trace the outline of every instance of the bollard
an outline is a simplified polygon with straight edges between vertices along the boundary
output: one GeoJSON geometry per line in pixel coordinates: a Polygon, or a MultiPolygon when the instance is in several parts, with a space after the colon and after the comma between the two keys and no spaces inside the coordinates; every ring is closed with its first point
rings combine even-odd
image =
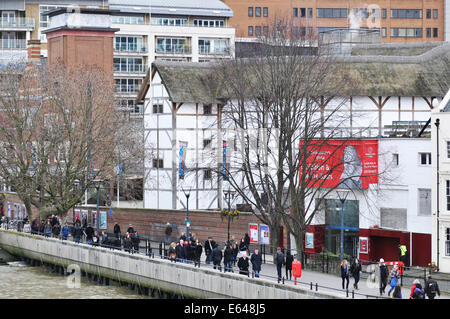
{"type": "Polygon", "coordinates": [[[318,283],[316,283],[316,288],[315,286],[316,289],[314,290],[318,291],[318,283]]]}
{"type": "Polygon", "coordinates": [[[349,292],[347,288],[346,290],[346,297],[350,296],[349,295],[349,292]]]}
{"type": "Polygon", "coordinates": [[[313,283],[311,281],[310,286],[310,290],[314,289],[313,288],[313,283]]]}
{"type": "Polygon", "coordinates": [[[352,290],[352,299],[354,299],[354,290],[352,290]]]}
{"type": "Polygon", "coordinates": [[[285,284],[284,279],[285,279],[283,275],[282,280],[282,284],[285,284]]]}

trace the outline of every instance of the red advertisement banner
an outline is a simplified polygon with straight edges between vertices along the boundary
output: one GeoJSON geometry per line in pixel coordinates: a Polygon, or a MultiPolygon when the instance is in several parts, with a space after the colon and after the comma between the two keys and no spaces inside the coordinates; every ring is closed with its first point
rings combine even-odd
{"type": "MultiPolygon", "coordinates": [[[[354,188],[367,189],[369,185],[378,183],[378,140],[314,140],[306,145],[306,165],[305,172],[302,177],[302,167],[300,167],[300,179],[304,178],[309,187],[338,188],[354,188]]],[[[300,151],[302,154],[305,150],[304,143],[300,143],[300,151]]]]}

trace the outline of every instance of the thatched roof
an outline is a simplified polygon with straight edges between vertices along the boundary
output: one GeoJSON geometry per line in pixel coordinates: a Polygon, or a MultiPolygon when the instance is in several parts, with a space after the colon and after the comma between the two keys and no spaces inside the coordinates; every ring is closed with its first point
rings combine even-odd
{"type": "MultiPolygon", "coordinates": [[[[333,63],[337,64],[339,72],[332,75],[333,81],[345,78],[349,79],[354,85],[347,87],[343,92],[341,87],[334,95],[361,96],[432,96],[441,97],[445,95],[450,85],[450,43],[430,46],[426,52],[421,54],[423,47],[418,51],[414,49],[420,55],[409,55],[403,52],[404,56],[381,55],[375,56],[366,55],[333,57],[333,63]]],[[[163,62],[157,61],[152,64],[152,72],[158,72],[173,102],[210,103],[221,103],[227,99],[214,75],[216,71],[213,63],[173,62],[163,62]]],[[[150,73],[144,82],[142,90],[138,98],[138,103],[142,102],[148,89],[150,73]]],[[[394,52],[391,46],[390,52],[394,52]]]]}

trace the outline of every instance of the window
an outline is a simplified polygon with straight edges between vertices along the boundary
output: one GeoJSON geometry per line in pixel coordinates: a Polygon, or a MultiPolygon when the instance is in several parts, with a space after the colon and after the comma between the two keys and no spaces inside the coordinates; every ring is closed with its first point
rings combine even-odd
{"type": "Polygon", "coordinates": [[[298,17],[298,8],[293,8],[293,17],[298,17]]]}
{"type": "Polygon", "coordinates": [[[144,17],[143,15],[141,16],[113,16],[112,19],[112,23],[115,24],[144,24],[144,17]]]}
{"type": "Polygon", "coordinates": [[[156,113],[154,114],[158,113],[162,114],[163,112],[163,104],[153,104],[153,113],[156,113]]]}
{"type": "Polygon", "coordinates": [[[141,37],[116,36],[114,40],[114,51],[131,52],[142,52],[144,51],[143,38],[141,37]]]}
{"type": "Polygon", "coordinates": [[[382,9],[382,18],[385,19],[387,18],[387,11],[384,7],[384,9],[382,9]]]}
{"type": "Polygon", "coordinates": [[[225,23],[224,20],[216,20],[198,19],[194,19],[194,26],[203,27],[224,27],[225,23]]]}
{"type": "Polygon", "coordinates": [[[212,105],[210,104],[204,104],[203,107],[203,114],[211,114],[212,105]]]}
{"type": "Polygon", "coordinates": [[[450,180],[447,180],[446,183],[446,197],[447,211],[450,211],[450,180]]]}
{"type": "Polygon", "coordinates": [[[426,12],[426,19],[431,19],[431,9],[427,9],[426,12]]]}
{"type": "Polygon", "coordinates": [[[387,35],[387,29],[386,28],[382,28],[381,30],[382,32],[382,37],[386,37],[387,35]]]}
{"type": "Polygon", "coordinates": [[[156,168],[164,168],[164,164],[163,159],[155,158],[153,160],[153,167],[156,168]]]}
{"type": "Polygon", "coordinates": [[[317,8],[317,17],[320,18],[347,18],[348,14],[348,9],[346,8],[317,8]]]}
{"type": "Polygon", "coordinates": [[[268,7],[264,7],[263,10],[263,15],[264,17],[268,17],[268,7]]]}
{"type": "Polygon", "coordinates": [[[300,17],[304,18],[305,16],[306,18],[306,8],[300,8],[300,17]]]}
{"type": "Polygon", "coordinates": [[[431,153],[419,153],[419,158],[421,166],[422,165],[431,165],[431,153]]]}
{"type": "Polygon", "coordinates": [[[255,17],[261,17],[261,7],[255,7],[255,17]]]}
{"type": "Polygon", "coordinates": [[[211,139],[204,139],[203,142],[203,148],[210,148],[211,146],[211,139]]]}
{"type": "Polygon", "coordinates": [[[185,38],[156,38],[156,47],[155,49],[156,53],[182,54],[189,54],[191,53],[191,49],[189,41],[185,38]]]}
{"type": "Polygon", "coordinates": [[[257,37],[261,36],[261,26],[256,26],[255,29],[255,36],[259,36],[257,37]]]}
{"type": "Polygon", "coordinates": [[[118,93],[130,93],[137,92],[139,91],[142,84],[142,79],[133,79],[128,78],[124,79],[115,79],[115,91],[118,93]]]}
{"type": "Polygon", "coordinates": [[[380,208],[380,223],[382,228],[388,228],[400,230],[404,230],[407,229],[407,209],[389,208],[380,208]]]}
{"type": "Polygon", "coordinates": [[[433,9],[433,19],[438,19],[438,9],[433,9]]]}
{"type": "Polygon", "coordinates": [[[253,7],[248,7],[248,15],[249,17],[253,17],[253,7]]]}
{"type": "Polygon", "coordinates": [[[399,155],[400,154],[396,153],[391,154],[393,155],[392,162],[393,162],[393,166],[399,166],[399,155]]]}
{"type": "Polygon", "coordinates": [[[140,73],[141,72],[145,72],[142,58],[129,58],[121,57],[119,58],[114,58],[114,72],[136,72],[140,73]]]}
{"type": "Polygon", "coordinates": [[[253,36],[253,26],[248,26],[248,36],[253,36]]]}
{"type": "Polygon", "coordinates": [[[268,26],[263,26],[263,35],[267,37],[269,32],[268,26]]]}
{"type": "Polygon", "coordinates": [[[210,169],[205,169],[204,172],[204,180],[211,180],[212,176],[212,170],[210,169]]]}
{"type": "Polygon", "coordinates": [[[152,17],[151,20],[151,24],[154,25],[162,25],[179,26],[188,25],[188,19],[184,18],[172,17],[174,18],[166,17],[152,17]]]}
{"type": "Polygon", "coordinates": [[[391,28],[391,37],[397,37],[416,38],[421,38],[422,36],[423,30],[420,28],[391,28]]]}
{"type": "Polygon", "coordinates": [[[418,189],[419,204],[418,209],[418,215],[421,216],[431,216],[431,190],[429,189],[418,189]]]}
{"type": "Polygon", "coordinates": [[[426,36],[427,38],[431,38],[431,28],[427,28],[426,31],[426,36]]]}
{"type": "Polygon", "coordinates": [[[312,8],[308,8],[308,18],[312,18],[313,16],[313,9],[312,8]]]}
{"type": "Polygon", "coordinates": [[[48,26],[49,20],[49,16],[43,14],[46,12],[55,9],[59,7],[55,5],[42,5],[39,7],[40,13],[40,20],[39,25],[40,23],[40,28],[47,28],[48,26]]]}
{"type": "Polygon", "coordinates": [[[142,105],[138,105],[136,104],[136,100],[132,99],[122,99],[118,100],[118,106],[120,110],[129,112],[132,114],[142,114],[142,105]]]}
{"type": "Polygon", "coordinates": [[[416,9],[392,9],[391,12],[391,18],[397,18],[416,19],[421,19],[422,17],[422,10],[416,9]]]}
{"type": "Polygon", "coordinates": [[[433,38],[437,38],[438,36],[438,28],[433,28],[433,38]]]}
{"type": "Polygon", "coordinates": [[[446,228],[446,233],[445,250],[445,256],[450,256],[450,228],[446,228]]]}

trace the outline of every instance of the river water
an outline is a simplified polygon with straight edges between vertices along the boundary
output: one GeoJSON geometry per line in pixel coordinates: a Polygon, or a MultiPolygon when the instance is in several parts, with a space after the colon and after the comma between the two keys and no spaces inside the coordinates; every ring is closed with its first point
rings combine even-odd
{"type": "Polygon", "coordinates": [[[104,286],[89,282],[86,277],[82,277],[79,288],[69,288],[68,281],[68,277],[52,273],[44,267],[34,267],[20,263],[12,263],[15,265],[4,264],[0,264],[0,299],[141,299],[150,298],[138,294],[126,287],[112,286],[104,286]]]}

